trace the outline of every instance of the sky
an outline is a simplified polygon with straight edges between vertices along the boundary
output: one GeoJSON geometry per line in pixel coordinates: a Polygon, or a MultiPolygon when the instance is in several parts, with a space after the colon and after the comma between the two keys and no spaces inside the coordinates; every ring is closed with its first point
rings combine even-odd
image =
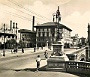
{"type": "Polygon", "coordinates": [[[88,23],[90,23],[90,0],[0,0],[0,28],[2,27],[5,22],[7,28],[8,27],[10,26],[10,20],[12,20],[14,22],[18,23],[18,28],[23,29],[27,29],[32,30],[32,17],[35,16],[35,25],[40,24],[47,22],[52,22],[53,14],[54,13],[55,13],[59,5],[59,9],[61,14],[62,19],[61,17],[61,22],[59,22],[65,25],[71,29],[72,29],[71,35],[73,36],[78,33],[79,37],[87,37],[88,23]]]}

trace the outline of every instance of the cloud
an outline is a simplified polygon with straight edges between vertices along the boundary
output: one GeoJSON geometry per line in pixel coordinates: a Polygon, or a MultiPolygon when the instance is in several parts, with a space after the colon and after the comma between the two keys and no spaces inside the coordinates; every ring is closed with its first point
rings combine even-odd
{"type": "Polygon", "coordinates": [[[75,11],[77,12],[74,12],[70,15],[66,16],[68,17],[63,18],[63,20],[62,21],[70,27],[73,31],[72,33],[74,33],[72,34],[78,33],[80,37],[85,36],[83,37],[87,37],[87,29],[88,23],[90,22],[90,18],[89,14],[90,16],[90,11],[87,11],[83,14],[79,13],[81,12],[75,11]]]}
{"type": "Polygon", "coordinates": [[[38,24],[36,23],[40,23],[52,21],[52,14],[56,12],[58,6],[60,6],[60,10],[62,18],[62,21],[61,22],[73,30],[72,32],[73,34],[77,33],[81,36],[87,36],[87,25],[90,21],[90,4],[89,6],[90,0],[17,0],[18,3],[23,5],[23,7],[29,9],[29,11],[27,11],[24,9],[14,5],[14,4],[11,3],[6,0],[0,0],[0,2],[2,2],[8,5],[10,5],[10,7],[3,5],[0,3],[0,26],[2,26],[2,23],[5,23],[9,25],[9,21],[12,20],[13,20],[13,21],[18,23],[18,27],[21,28],[32,29],[32,16],[35,15],[36,17],[35,21],[37,21],[34,23],[38,24]],[[23,11],[25,13],[22,13],[23,11]],[[21,10],[22,12],[20,12],[21,10]],[[15,15],[16,14],[18,15],[15,15]]]}
{"type": "Polygon", "coordinates": [[[37,16],[36,17],[36,21],[41,21],[41,23],[44,22],[48,21],[52,21],[52,15],[56,10],[56,6],[52,4],[46,5],[42,3],[44,2],[38,1],[34,2],[35,3],[31,6],[29,5],[25,5],[25,8],[29,8],[31,10],[35,12],[36,13],[29,13],[29,14],[37,16]]]}

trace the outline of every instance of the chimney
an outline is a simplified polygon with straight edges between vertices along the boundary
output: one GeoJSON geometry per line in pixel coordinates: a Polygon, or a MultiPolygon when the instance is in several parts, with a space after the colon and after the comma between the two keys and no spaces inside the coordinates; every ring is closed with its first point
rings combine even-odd
{"type": "Polygon", "coordinates": [[[10,30],[12,30],[12,20],[10,20],[10,30]]]}
{"type": "Polygon", "coordinates": [[[35,16],[33,16],[32,27],[32,31],[34,31],[35,20],[35,16]]]}
{"type": "Polygon", "coordinates": [[[13,22],[13,30],[15,27],[15,22],[13,22]]]}

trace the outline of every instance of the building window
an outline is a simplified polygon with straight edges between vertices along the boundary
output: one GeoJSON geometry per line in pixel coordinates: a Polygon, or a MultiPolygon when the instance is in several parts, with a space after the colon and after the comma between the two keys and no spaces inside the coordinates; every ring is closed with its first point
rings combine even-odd
{"type": "Polygon", "coordinates": [[[50,33],[50,28],[48,30],[50,33]]]}
{"type": "Polygon", "coordinates": [[[40,31],[38,34],[39,38],[40,36],[40,31]]]}
{"type": "Polygon", "coordinates": [[[45,36],[47,36],[47,32],[45,32],[45,36]]]}
{"type": "Polygon", "coordinates": [[[47,29],[45,27],[44,31],[47,32],[47,29]]]}
{"type": "Polygon", "coordinates": [[[39,29],[38,29],[39,31],[41,30],[39,29]]]}
{"type": "Polygon", "coordinates": [[[42,31],[41,33],[41,38],[42,36],[42,31]]]}
{"type": "Polygon", "coordinates": [[[43,36],[44,38],[45,34],[43,31],[43,36]]]}
{"type": "Polygon", "coordinates": [[[36,35],[38,38],[38,31],[36,35]]]}
{"type": "Polygon", "coordinates": [[[47,31],[50,31],[48,29],[47,27],[47,31]]]}
{"type": "Polygon", "coordinates": [[[43,28],[41,28],[40,31],[41,33],[43,30],[43,28]]]}

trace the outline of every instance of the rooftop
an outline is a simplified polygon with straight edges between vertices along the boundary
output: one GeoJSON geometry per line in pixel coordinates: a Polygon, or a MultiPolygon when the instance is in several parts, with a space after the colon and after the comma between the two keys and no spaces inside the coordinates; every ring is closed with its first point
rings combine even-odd
{"type": "MultiPolygon", "coordinates": [[[[58,23],[56,22],[46,22],[48,23],[39,24],[33,27],[48,27],[46,26],[50,27],[55,26],[57,27],[58,23]]],[[[73,31],[71,29],[64,25],[59,23],[59,28],[64,28],[70,30],[68,31],[73,31]]]]}
{"type": "Polygon", "coordinates": [[[35,33],[35,31],[33,31],[26,29],[21,29],[17,31],[20,33],[35,33]]]}

